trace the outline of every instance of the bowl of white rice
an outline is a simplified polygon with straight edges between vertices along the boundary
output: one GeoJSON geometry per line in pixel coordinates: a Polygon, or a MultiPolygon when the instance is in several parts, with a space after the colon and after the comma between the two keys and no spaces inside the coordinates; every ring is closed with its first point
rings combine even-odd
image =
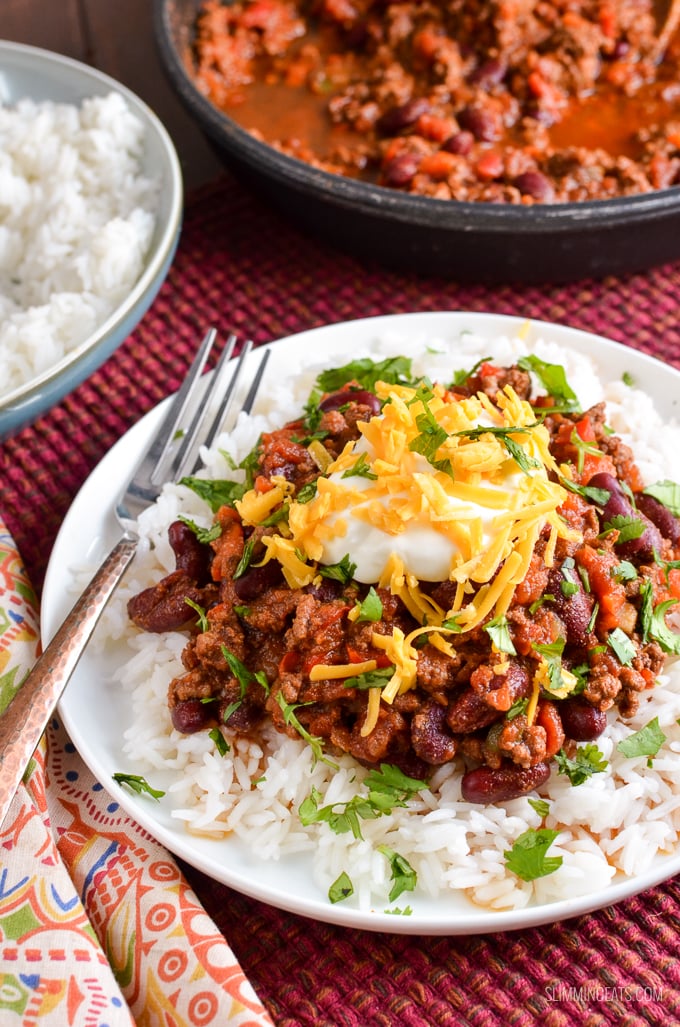
{"type": "Polygon", "coordinates": [[[0,40],[0,439],[8,436],[53,406],[96,370],[131,333],[156,297],[173,259],[181,228],[183,189],[179,161],[169,134],[153,112],[128,89],[95,69],[50,51],[0,40]]]}

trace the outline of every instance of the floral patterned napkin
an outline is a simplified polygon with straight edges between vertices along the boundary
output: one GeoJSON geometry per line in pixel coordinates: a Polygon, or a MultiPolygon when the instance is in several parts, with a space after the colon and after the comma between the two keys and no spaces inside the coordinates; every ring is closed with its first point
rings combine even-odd
{"type": "MultiPolygon", "coordinates": [[[[0,1021],[4,1027],[131,1027],[172,1027],[271,1027],[271,1021],[229,946],[188,885],[171,855],[124,813],[89,772],[55,716],[45,734],[0,829],[0,1021]]],[[[40,651],[37,602],[12,539],[0,519],[0,716],[40,651]]]]}

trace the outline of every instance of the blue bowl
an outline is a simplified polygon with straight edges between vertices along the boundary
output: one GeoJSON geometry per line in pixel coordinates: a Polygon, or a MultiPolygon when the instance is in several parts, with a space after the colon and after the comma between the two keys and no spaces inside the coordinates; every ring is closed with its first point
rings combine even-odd
{"type": "Polygon", "coordinates": [[[5,438],[56,404],[96,370],[133,331],[154,300],[169,271],[180,236],[183,205],[183,185],[179,160],[169,135],[154,113],[133,93],[113,79],[88,66],[61,55],[33,47],[0,40],[0,103],[11,106],[24,97],[39,102],[47,100],[61,103],[78,104],[87,97],[108,95],[112,91],[122,95],[130,108],[143,124],[145,132],[142,173],[160,180],[160,194],[154,233],[142,274],[124,301],[87,339],[47,370],[8,393],[0,394],[0,439],[5,438]]]}

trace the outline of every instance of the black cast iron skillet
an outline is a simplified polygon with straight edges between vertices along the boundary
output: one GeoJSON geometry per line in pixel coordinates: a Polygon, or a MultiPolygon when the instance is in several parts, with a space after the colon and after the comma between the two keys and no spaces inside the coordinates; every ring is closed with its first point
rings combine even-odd
{"type": "Polygon", "coordinates": [[[192,78],[193,23],[201,0],[154,0],[155,31],[163,66],[178,95],[223,161],[233,172],[303,230],[362,259],[374,261],[391,268],[482,283],[555,283],[638,271],[680,259],[680,187],[619,199],[526,207],[501,204],[470,203],[421,197],[327,173],[284,155],[256,139],[210,103],[194,86],[192,78]]]}

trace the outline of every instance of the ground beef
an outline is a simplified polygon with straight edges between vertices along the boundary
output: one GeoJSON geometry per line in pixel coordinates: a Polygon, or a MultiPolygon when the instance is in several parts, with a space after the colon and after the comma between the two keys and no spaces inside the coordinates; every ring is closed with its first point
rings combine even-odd
{"type": "MultiPolygon", "coordinates": [[[[667,508],[649,508],[655,523],[635,508],[640,478],[630,449],[606,429],[602,406],[583,413],[556,413],[552,398],[532,396],[529,376],[518,367],[499,369],[486,364],[455,389],[492,391],[510,383],[547,414],[551,451],[574,485],[560,511],[581,538],[559,538],[548,566],[546,532],[536,542],[526,578],[517,587],[504,620],[511,646],[498,650],[485,623],[466,633],[447,633],[442,648],[427,633],[419,637],[414,686],[390,702],[380,701],[376,727],[365,733],[369,687],[381,688],[395,670],[375,637],[416,632],[423,626],[398,597],[382,586],[371,589],[381,608],[377,619],[356,618],[357,606],[368,598],[369,587],[352,579],[351,572],[319,579],[301,588],[288,587],[275,560],[243,570],[243,557],[251,542],[260,557],[263,538],[276,527],[249,528],[231,505],[219,508],[215,521],[221,533],[209,543],[198,543],[171,527],[178,568],[129,602],[129,616],[145,631],[165,631],[191,620],[195,621],[183,655],[185,672],[171,683],[168,699],[175,727],[186,732],[222,725],[237,733],[254,733],[265,716],[282,732],[315,740],[330,752],[347,752],[367,766],[387,761],[426,776],[437,766],[460,758],[501,776],[503,797],[534,787],[561,748],[573,753],[576,742],[597,737],[606,725],[605,711],[616,708],[624,718],[635,713],[642,690],[653,686],[665,656],[642,613],[646,601],[654,607],[679,595],[680,524],[667,508]],[[628,541],[608,520],[611,503],[641,523],[636,537],[628,541]],[[371,661],[378,680],[366,681],[345,668],[371,661]],[[340,676],[318,676],[315,667],[340,664],[340,676]],[[206,606],[199,619],[186,598],[206,606]]],[[[297,495],[319,476],[304,419],[263,435],[252,457],[253,476],[264,494],[282,474],[297,495]]],[[[318,397],[315,443],[335,453],[339,441],[359,437],[358,421],[371,415],[371,403],[350,401],[348,385],[330,396],[318,397]]],[[[452,607],[457,585],[448,581],[426,585],[428,597],[445,610],[452,607]]]]}
{"type": "Polygon", "coordinates": [[[438,3],[420,0],[247,0],[227,4],[206,0],[197,21],[195,78],[199,90],[258,137],[285,153],[332,173],[365,179],[393,189],[443,199],[528,205],[610,198],[670,187],[680,183],[680,41],[675,37],[663,54],[658,52],[654,0],[622,0],[614,5],[596,0],[545,0],[541,3],[459,0],[438,3]]]}

